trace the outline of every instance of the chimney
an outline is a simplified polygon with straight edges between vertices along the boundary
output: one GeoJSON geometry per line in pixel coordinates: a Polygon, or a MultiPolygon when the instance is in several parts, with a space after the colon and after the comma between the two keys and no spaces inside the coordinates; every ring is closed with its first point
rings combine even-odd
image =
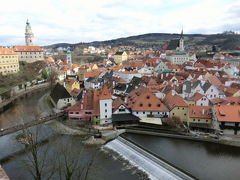
{"type": "Polygon", "coordinates": [[[124,98],[124,103],[127,104],[127,97],[124,98]]]}

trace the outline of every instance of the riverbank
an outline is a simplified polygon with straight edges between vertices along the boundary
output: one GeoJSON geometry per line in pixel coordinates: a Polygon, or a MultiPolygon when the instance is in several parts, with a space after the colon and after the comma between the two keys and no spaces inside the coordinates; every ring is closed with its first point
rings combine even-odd
{"type": "Polygon", "coordinates": [[[30,94],[44,90],[50,87],[50,83],[48,82],[46,83],[45,83],[37,85],[32,86],[25,89],[20,90],[17,92],[13,94],[15,95],[8,97],[10,98],[1,101],[0,106],[0,112],[2,112],[8,108],[5,107],[7,107],[11,104],[13,103],[20,98],[22,98],[24,96],[30,95],[30,94]]]}
{"type": "Polygon", "coordinates": [[[170,133],[166,133],[166,131],[162,132],[156,132],[147,130],[143,130],[131,129],[127,128],[129,129],[126,129],[126,133],[140,134],[144,135],[148,135],[164,137],[171,138],[182,139],[194,141],[206,142],[220,144],[231,146],[240,147],[240,137],[232,136],[219,136],[219,138],[217,139],[207,136],[201,135],[203,136],[197,136],[190,134],[180,134],[172,132],[170,133]]]}

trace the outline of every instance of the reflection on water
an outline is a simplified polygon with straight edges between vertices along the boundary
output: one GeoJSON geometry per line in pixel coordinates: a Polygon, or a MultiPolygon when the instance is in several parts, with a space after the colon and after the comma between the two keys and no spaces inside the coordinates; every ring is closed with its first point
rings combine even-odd
{"type": "Polygon", "coordinates": [[[39,109],[38,102],[41,97],[46,93],[46,91],[42,91],[44,92],[35,93],[31,95],[31,97],[24,98],[20,99],[8,109],[0,114],[0,128],[5,128],[13,126],[17,124],[29,121],[33,119],[35,115],[39,114],[39,109]]]}
{"type": "MultiPolygon", "coordinates": [[[[45,164],[47,170],[51,166],[55,165],[55,161],[53,161],[51,157],[61,155],[60,147],[64,147],[68,148],[71,152],[71,156],[78,159],[81,167],[79,169],[88,165],[89,161],[96,151],[96,157],[94,158],[94,162],[89,170],[89,174],[87,179],[94,180],[109,180],[113,179],[114,180],[131,179],[135,180],[139,179],[138,174],[133,174],[132,169],[125,169],[123,163],[119,161],[115,160],[108,154],[101,151],[96,147],[87,147],[82,144],[81,141],[82,138],[78,136],[60,136],[50,140],[52,141],[42,144],[41,149],[48,148],[48,152],[43,155],[48,159],[48,164],[45,164]]],[[[20,100],[12,107],[1,114],[0,115],[0,128],[5,128],[13,126],[19,123],[25,122],[33,119],[40,111],[39,104],[39,99],[47,92],[41,92],[25,99],[20,100]]],[[[16,153],[17,155],[1,164],[9,176],[11,180],[31,180],[33,179],[26,167],[26,160],[29,156],[29,152],[22,153],[16,153]]],[[[0,137],[0,159],[7,157],[11,154],[17,152],[21,151],[24,147],[24,145],[18,143],[15,138],[17,134],[21,133],[20,130],[19,132],[0,137]]],[[[55,133],[46,125],[39,125],[42,133],[41,137],[50,137],[55,133]]],[[[51,179],[55,180],[59,180],[59,174],[56,173],[51,179]]],[[[32,129],[36,128],[36,126],[31,128],[32,129]]]]}
{"type": "Polygon", "coordinates": [[[165,159],[186,170],[193,174],[201,179],[214,180],[223,180],[227,179],[230,180],[234,180],[239,179],[240,175],[239,167],[240,163],[240,148],[236,147],[229,146],[203,142],[197,142],[186,140],[158,137],[146,135],[142,135],[126,133],[125,136],[153,152],[159,155],[165,159]]]}

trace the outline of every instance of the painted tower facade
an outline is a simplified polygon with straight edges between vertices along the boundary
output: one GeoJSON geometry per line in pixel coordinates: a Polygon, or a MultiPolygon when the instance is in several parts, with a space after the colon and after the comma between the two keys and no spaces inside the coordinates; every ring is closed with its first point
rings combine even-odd
{"type": "Polygon", "coordinates": [[[184,51],[184,40],[183,35],[183,31],[182,29],[181,34],[179,41],[179,49],[180,51],[184,51]]]}
{"type": "Polygon", "coordinates": [[[66,54],[67,58],[67,62],[71,67],[72,63],[72,55],[70,47],[68,47],[67,50],[66,54]]]}
{"type": "Polygon", "coordinates": [[[33,41],[34,37],[34,35],[32,31],[31,26],[28,20],[27,20],[26,24],[25,33],[25,41],[27,46],[33,46],[34,45],[33,41]]]}

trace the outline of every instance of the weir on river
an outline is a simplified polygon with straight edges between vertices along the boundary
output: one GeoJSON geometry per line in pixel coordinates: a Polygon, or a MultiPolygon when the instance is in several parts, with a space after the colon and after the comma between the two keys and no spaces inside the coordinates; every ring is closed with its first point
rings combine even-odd
{"type": "Polygon", "coordinates": [[[168,179],[171,180],[181,180],[179,179],[190,180],[195,179],[193,176],[186,174],[178,169],[170,165],[163,161],[146,151],[141,148],[140,147],[121,137],[118,137],[118,138],[106,144],[105,147],[110,149],[116,152],[121,155],[124,159],[126,159],[132,164],[136,166],[141,170],[142,170],[147,173],[152,180],[168,179]]]}

